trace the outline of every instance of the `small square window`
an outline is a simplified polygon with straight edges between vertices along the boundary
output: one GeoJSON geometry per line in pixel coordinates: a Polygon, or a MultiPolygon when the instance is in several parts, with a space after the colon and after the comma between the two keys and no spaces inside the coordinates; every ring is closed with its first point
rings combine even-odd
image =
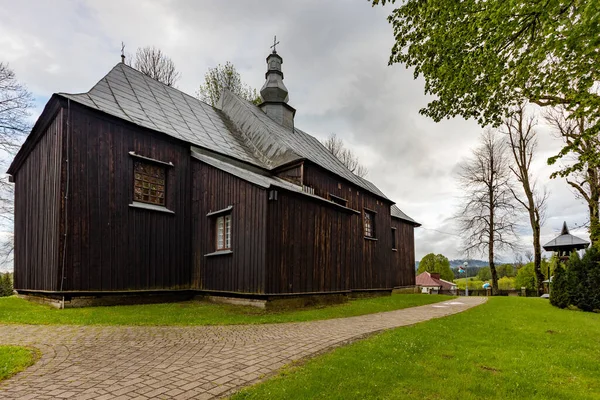
{"type": "Polygon", "coordinates": [[[231,250],[231,214],[226,214],[220,216],[215,219],[216,243],[216,250],[231,250]]]}
{"type": "Polygon", "coordinates": [[[367,237],[371,238],[375,238],[375,213],[374,213],[370,211],[364,210],[364,236],[367,237]]]}
{"type": "Polygon", "coordinates": [[[142,161],[134,161],[134,187],[133,200],[139,202],[147,203],[161,206],[165,206],[166,178],[166,168],[160,165],[155,165],[151,163],[147,163],[142,161]]]}

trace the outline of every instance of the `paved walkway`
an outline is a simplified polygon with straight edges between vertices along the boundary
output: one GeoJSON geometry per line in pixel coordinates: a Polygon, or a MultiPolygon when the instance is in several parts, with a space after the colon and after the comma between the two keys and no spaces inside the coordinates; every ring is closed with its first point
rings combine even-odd
{"type": "Polygon", "coordinates": [[[23,372],[0,384],[0,398],[5,399],[119,399],[209,399],[224,396],[243,386],[252,384],[286,364],[349,342],[378,331],[412,324],[457,313],[485,302],[481,296],[457,299],[443,303],[363,316],[312,322],[259,325],[186,327],[123,327],[0,325],[0,344],[30,345],[40,349],[43,355],[37,363],[23,372]]]}

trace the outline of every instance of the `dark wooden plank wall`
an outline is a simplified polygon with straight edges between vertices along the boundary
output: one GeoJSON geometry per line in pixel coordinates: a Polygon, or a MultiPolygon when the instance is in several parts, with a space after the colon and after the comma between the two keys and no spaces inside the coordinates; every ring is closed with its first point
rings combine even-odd
{"type": "Polygon", "coordinates": [[[356,261],[351,242],[351,233],[353,222],[357,216],[303,195],[280,190],[276,201],[269,201],[267,248],[268,259],[267,264],[266,292],[270,294],[287,293],[306,293],[350,290],[350,267],[356,261]]]}
{"type": "Polygon", "coordinates": [[[330,193],[348,201],[347,207],[361,212],[361,215],[354,216],[351,228],[352,236],[352,247],[354,251],[350,274],[351,289],[365,289],[390,288],[394,286],[392,279],[391,220],[390,210],[391,202],[378,198],[367,191],[343,180],[320,167],[307,162],[304,167],[304,184],[313,187],[316,195],[328,198],[330,193]],[[362,213],[365,208],[375,211],[375,222],[376,240],[369,240],[364,238],[363,221],[362,213]]]}
{"type": "Polygon", "coordinates": [[[63,126],[63,110],[58,109],[52,121],[41,135],[40,139],[15,175],[15,219],[14,236],[15,244],[14,265],[16,289],[53,291],[59,289],[59,239],[61,171],[61,158],[63,126]]]}
{"type": "Polygon", "coordinates": [[[265,272],[264,268],[265,262],[266,220],[267,192],[263,189],[199,161],[192,160],[193,187],[192,200],[193,217],[192,221],[193,265],[193,287],[197,289],[220,291],[255,293],[264,293],[265,272]],[[215,251],[215,216],[207,217],[208,213],[224,209],[233,205],[231,213],[232,221],[231,244],[233,253],[206,257],[204,256],[215,251]]]}
{"type": "Polygon", "coordinates": [[[394,286],[411,286],[415,285],[415,254],[414,231],[414,226],[406,222],[396,218],[392,218],[391,226],[396,228],[397,246],[397,250],[393,255],[393,264],[394,268],[393,272],[394,286]]]}
{"type": "Polygon", "coordinates": [[[277,171],[276,175],[281,178],[297,185],[302,185],[303,179],[303,163],[297,165],[286,168],[284,168],[279,171],[277,171]]]}
{"type": "MultiPolygon", "coordinates": [[[[398,252],[392,252],[390,202],[375,196],[365,190],[343,180],[320,167],[307,162],[303,172],[304,184],[313,188],[316,195],[326,198],[331,194],[347,200],[347,207],[361,212],[361,214],[347,214],[337,208],[316,203],[312,200],[296,196],[292,199],[285,194],[269,205],[268,232],[267,292],[293,293],[323,291],[389,288],[400,285],[399,280],[398,265],[395,261],[398,252]],[[376,240],[365,239],[363,232],[363,208],[375,211],[376,240]],[[315,271],[324,269],[326,278],[331,270],[335,276],[322,279],[315,271]]],[[[407,235],[399,235],[398,240],[409,240],[407,235]]],[[[408,242],[401,245],[407,249],[412,245],[408,242]]]]}
{"type": "Polygon", "coordinates": [[[191,279],[190,191],[191,183],[189,146],[168,137],[75,104],[71,103],[70,163],[69,168],[70,179],[67,224],[69,231],[68,236],[67,265],[65,290],[80,291],[95,290],[110,291],[119,290],[182,289],[189,288],[191,279]],[[172,168],[167,168],[166,206],[173,214],[129,207],[133,200],[133,168],[134,160],[129,151],[148,157],[175,164],[172,168]]]}

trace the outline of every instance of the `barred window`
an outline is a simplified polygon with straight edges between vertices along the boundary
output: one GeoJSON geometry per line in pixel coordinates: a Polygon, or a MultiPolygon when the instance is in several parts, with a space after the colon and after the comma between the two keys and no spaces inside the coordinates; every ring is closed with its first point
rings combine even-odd
{"type": "Polygon", "coordinates": [[[152,204],[161,206],[165,206],[166,174],[166,168],[163,166],[141,161],[134,161],[134,201],[152,204]]]}
{"type": "Polygon", "coordinates": [[[216,250],[231,250],[231,214],[226,214],[220,216],[216,218],[216,250]]]}
{"type": "Polygon", "coordinates": [[[364,211],[364,235],[365,237],[374,238],[375,236],[375,214],[372,212],[365,210],[364,211]]]}

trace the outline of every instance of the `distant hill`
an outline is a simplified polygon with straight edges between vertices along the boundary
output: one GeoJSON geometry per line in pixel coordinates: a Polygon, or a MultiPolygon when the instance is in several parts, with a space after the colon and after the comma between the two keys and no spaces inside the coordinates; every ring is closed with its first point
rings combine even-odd
{"type": "MultiPolygon", "coordinates": [[[[471,259],[458,259],[454,260],[450,260],[450,268],[455,269],[462,265],[466,260],[468,263],[468,267],[478,268],[485,267],[489,266],[489,263],[487,261],[471,259]]],[[[415,261],[415,270],[417,270],[419,265],[419,261],[415,261]]]]}
{"type": "Polygon", "coordinates": [[[478,268],[485,267],[489,266],[489,262],[487,261],[471,259],[458,259],[456,260],[450,260],[450,264],[451,268],[457,268],[462,265],[465,261],[468,262],[468,266],[470,267],[474,267],[478,268]]]}

